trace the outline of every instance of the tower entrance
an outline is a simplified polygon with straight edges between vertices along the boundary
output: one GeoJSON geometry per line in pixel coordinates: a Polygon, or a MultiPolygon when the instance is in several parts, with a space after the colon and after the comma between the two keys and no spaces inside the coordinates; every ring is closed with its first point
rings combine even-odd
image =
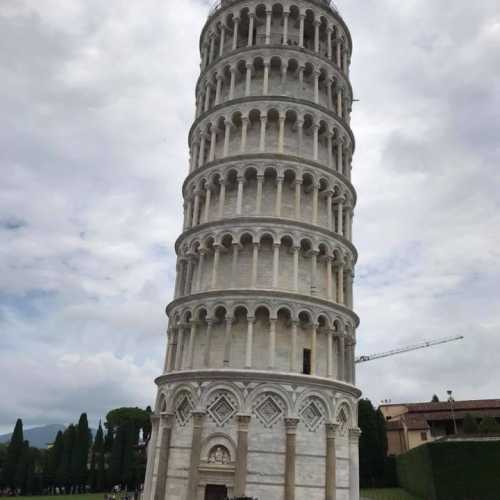
{"type": "Polygon", "coordinates": [[[226,486],[220,485],[207,485],[205,489],[205,495],[204,500],[227,500],[228,491],[226,486]]]}

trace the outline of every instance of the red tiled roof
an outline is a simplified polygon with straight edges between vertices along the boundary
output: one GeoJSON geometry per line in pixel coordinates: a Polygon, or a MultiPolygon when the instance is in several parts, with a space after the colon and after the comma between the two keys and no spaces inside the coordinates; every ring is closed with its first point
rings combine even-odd
{"type": "MultiPolygon", "coordinates": [[[[453,406],[456,411],[469,411],[473,410],[477,411],[490,410],[500,410],[500,399],[494,399],[490,400],[479,400],[457,401],[453,402],[453,406]]],[[[418,413],[423,412],[427,413],[432,412],[449,411],[451,407],[450,401],[443,401],[445,402],[415,403],[405,404],[408,408],[409,413],[418,413]]]]}

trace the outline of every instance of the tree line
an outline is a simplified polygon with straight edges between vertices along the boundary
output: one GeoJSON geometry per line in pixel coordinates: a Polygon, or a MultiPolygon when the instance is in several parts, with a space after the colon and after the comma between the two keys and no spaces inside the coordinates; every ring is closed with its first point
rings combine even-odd
{"type": "Polygon", "coordinates": [[[45,493],[75,493],[108,491],[115,486],[126,488],[130,491],[138,489],[144,480],[146,465],[146,450],[151,432],[151,407],[145,410],[138,408],[119,408],[111,411],[107,414],[104,427],[100,422],[94,438],[89,427],[87,415],[83,412],[77,424],[71,424],[64,431],[59,431],[53,443],[46,451],[31,447],[28,441],[24,439],[23,422],[19,419],[16,424],[12,437],[8,445],[0,447],[0,492],[25,495],[45,493]]]}

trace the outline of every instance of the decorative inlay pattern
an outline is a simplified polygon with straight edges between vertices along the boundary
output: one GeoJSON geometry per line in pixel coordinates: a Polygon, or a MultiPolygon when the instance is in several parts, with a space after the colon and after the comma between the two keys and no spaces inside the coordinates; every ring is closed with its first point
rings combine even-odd
{"type": "Polygon", "coordinates": [[[194,406],[191,397],[188,393],[183,393],[178,399],[175,413],[176,419],[179,425],[183,427],[188,423],[191,417],[193,408],[194,406]]]}
{"type": "Polygon", "coordinates": [[[237,411],[237,407],[231,400],[228,393],[222,393],[217,396],[209,406],[207,410],[209,416],[218,426],[222,427],[235,415],[237,411]]]}
{"type": "Polygon", "coordinates": [[[286,407],[284,403],[281,399],[270,393],[265,393],[259,398],[254,406],[253,411],[254,414],[261,423],[267,428],[271,428],[279,419],[284,417],[286,407]]]}
{"type": "Polygon", "coordinates": [[[339,411],[337,417],[337,423],[339,424],[339,428],[338,433],[343,436],[347,434],[349,425],[348,426],[349,420],[344,407],[342,407],[339,411]]]}
{"type": "Polygon", "coordinates": [[[299,414],[303,422],[309,431],[314,432],[318,429],[320,425],[326,421],[326,412],[322,403],[316,398],[309,398],[304,404],[300,410],[299,414]]]}

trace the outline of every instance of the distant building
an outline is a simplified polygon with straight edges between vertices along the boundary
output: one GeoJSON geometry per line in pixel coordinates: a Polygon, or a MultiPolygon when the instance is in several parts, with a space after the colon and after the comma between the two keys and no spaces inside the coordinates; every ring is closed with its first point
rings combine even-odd
{"type": "Polygon", "coordinates": [[[381,404],[380,409],[386,420],[387,425],[388,451],[389,455],[398,455],[427,442],[455,434],[455,424],[458,434],[462,433],[464,417],[469,414],[479,422],[486,417],[493,417],[500,420],[500,399],[482,400],[399,404],[381,404]]]}

